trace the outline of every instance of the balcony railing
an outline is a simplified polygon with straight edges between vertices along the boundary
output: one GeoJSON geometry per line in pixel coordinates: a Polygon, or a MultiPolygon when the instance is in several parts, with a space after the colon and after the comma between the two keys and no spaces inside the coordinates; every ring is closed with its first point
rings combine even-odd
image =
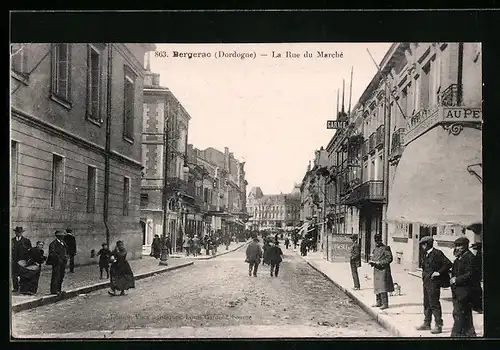
{"type": "Polygon", "coordinates": [[[376,133],[376,137],[375,144],[376,148],[381,148],[384,146],[385,130],[384,125],[381,125],[377,128],[376,133]]]}
{"type": "Polygon", "coordinates": [[[459,87],[461,87],[457,84],[452,84],[447,88],[439,95],[438,94],[439,103],[442,107],[443,106],[449,107],[458,106],[460,102],[460,97],[459,95],[460,91],[459,87]]]}
{"type": "Polygon", "coordinates": [[[186,192],[187,188],[187,182],[177,177],[167,177],[167,183],[166,188],[171,191],[177,192],[186,192]]]}
{"type": "Polygon", "coordinates": [[[384,202],[384,184],[383,180],[370,180],[354,188],[347,199],[345,201],[346,204],[354,204],[365,201],[369,202],[380,203],[384,202]]]}
{"type": "Polygon", "coordinates": [[[369,153],[371,154],[375,152],[376,146],[375,148],[376,142],[375,144],[376,139],[375,132],[369,136],[369,153]]]}
{"type": "Polygon", "coordinates": [[[396,156],[401,154],[404,148],[404,137],[405,129],[403,128],[399,128],[394,132],[392,136],[390,153],[391,157],[396,156]]]}

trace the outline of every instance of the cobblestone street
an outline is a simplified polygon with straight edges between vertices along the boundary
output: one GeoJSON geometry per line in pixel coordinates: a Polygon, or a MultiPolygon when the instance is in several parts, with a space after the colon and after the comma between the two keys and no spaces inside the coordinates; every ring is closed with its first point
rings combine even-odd
{"type": "Polygon", "coordinates": [[[110,297],[105,289],[90,294],[13,314],[13,335],[17,337],[61,337],[84,338],[107,337],[152,337],[164,338],[179,337],[368,337],[391,336],[341,291],[292,252],[284,249],[285,256],[278,279],[270,277],[268,267],[259,266],[258,278],[248,276],[247,265],[244,261],[244,249],[214,259],[196,262],[193,266],[138,281],[135,288],[123,297],[110,297]]]}

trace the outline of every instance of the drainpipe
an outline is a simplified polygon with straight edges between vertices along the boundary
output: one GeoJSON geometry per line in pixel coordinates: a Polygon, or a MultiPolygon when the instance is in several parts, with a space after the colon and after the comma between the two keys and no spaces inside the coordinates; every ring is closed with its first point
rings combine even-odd
{"type": "MultiPolygon", "coordinates": [[[[383,191],[385,200],[382,209],[382,226],[383,240],[385,244],[389,244],[388,230],[387,215],[387,208],[389,201],[389,156],[391,119],[390,114],[390,108],[389,97],[390,91],[388,91],[388,85],[386,80],[385,88],[384,123],[384,146],[383,169],[383,191]]],[[[384,78],[387,79],[387,76],[384,78]]]]}
{"type": "Polygon", "coordinates": [[[106,230],[106,241],[109,247],[110,245],[110,233],[108,221],[109,205],[109,183],[110,173],[111,129],[112,113],[111,115],[112,107],[111,109],[112,99],[112,52],[112,43],[108,43],[108,55],[107,78],[107,91],[106,114],[106,130],[105,153],[104,193],[103,218],[104,223],[106,230]]]}

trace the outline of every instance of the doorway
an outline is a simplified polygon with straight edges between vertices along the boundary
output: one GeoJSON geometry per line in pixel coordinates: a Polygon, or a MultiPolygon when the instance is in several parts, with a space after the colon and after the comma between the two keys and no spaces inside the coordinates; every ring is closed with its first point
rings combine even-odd
{"type": "Polygon", "coordinates": [[[143,237],[142,241],[142,245],[145,246],[147,242],[146,228],[146,224],[145,222],[141,220],[140,222],[142,233],[142,237],[143,237]]]}
{"type": "Polygon", "coordinates": [[[371,252],[371,248],[372,232],[371,234],[372,226],[372,217],[370,216],[366,216],[364,222],[365,220],[365,235],[364,240],[365,260],[367,263],[370,259],[371,252]]]}

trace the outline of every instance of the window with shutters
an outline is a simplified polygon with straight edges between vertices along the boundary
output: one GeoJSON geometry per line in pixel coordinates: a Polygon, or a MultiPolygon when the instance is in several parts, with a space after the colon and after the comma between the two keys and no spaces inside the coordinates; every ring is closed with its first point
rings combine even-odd
{"type": "Polygon", "coordinates": [[[64,43],[53,45],[52,58],[52,91],[51,98],[57,102],[68,108],[71,108],[71,68],[70,70],[71,62],[71,48],[70,44],[64,43]]]}
{"type": "Polygon", "coordinates": [[[101,114],[102,88],[102,74],[101,55],[99,49],[92,45],[88,45],[87,82],[87,117],[92,121],[100,123],[102,122],[101,114]]]}
{"type": "Polygon", "coordinates": [[[126,68],[124,78],[124,108],[123,135],[126,140],[133,143],[134,137],[134,120],[135,98],[135,77],[131,71],[126,68]]]}

